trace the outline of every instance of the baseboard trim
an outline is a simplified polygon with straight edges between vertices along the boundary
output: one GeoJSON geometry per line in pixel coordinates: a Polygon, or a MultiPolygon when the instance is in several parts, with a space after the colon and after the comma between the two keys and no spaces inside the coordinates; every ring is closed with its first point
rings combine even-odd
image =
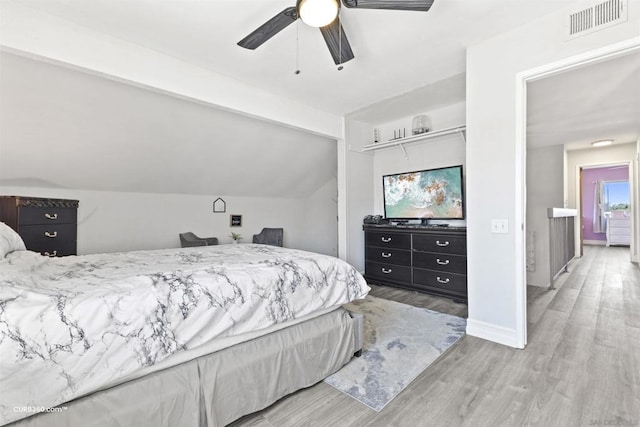
{"type": "Polygon", "coordinates": [[[518,348],[523,348],[519,346],[515,330],[472,319],[467,319],[466,333],[469,335],[487,340],[511,347],[518,348]]]}
{"type": "Polygon", "coordinates": [[[606,245],[606,240],[583,240],[583,244],[586,245],[607,246],[606,245]]]}

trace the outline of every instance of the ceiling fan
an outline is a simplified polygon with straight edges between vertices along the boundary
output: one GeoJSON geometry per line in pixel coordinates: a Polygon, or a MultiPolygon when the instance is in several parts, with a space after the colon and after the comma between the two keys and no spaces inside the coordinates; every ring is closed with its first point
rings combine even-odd
{"type": "MultiPolygon", "coordinates": [[[[260,46],[299,18],[308,25],[319,28],[323,36],[336,65],[344,63],[354,58],[354,54],[348,41],[338,15],[341,5],[339,0],[297,0],[295,7],[288,7],[266,22],[239,42],[239,46],[253,50],[260,46]]],[[[349,8],[394,10],[417,11],[428,11],[435,0],[342,0],[342,4],[349,8]]]]}

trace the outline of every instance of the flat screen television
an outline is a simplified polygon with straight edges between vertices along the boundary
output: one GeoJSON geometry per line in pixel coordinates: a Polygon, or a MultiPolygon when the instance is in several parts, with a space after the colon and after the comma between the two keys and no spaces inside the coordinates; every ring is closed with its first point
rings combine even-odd
{"type": "Polygon", "coordinates": [[[387,175],[383,176],[384,211],[386,219],[401,221],[417,219],[437,219],[441,220],[464,219],[464,201],[462,165],[387,175]]]}

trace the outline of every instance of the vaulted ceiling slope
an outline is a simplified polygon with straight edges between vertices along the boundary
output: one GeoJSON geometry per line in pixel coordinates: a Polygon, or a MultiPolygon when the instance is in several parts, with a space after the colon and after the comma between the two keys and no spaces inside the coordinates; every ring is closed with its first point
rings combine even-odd
{"type": "Polygon", "coordinates": [[[591,142],[603,139],[612,139],[616,143],[624,143],[635,142],[640,136],[640,53],[636,52],[544,78],[530,83],[527,89],[527,145],[538,147],[556,145],[564,145],[569,149],[589,148],[591,142]]]}
{"type": "Polygon", "coordinates": [[[228,194],[236,196],[307,197],[334,177],[337,169],[336,142],[332,140],[159,93],[127,85],[67,68],[6,53],[0,53],[0,185],[39,186],[93,190],[194,194],[228,194]]]}

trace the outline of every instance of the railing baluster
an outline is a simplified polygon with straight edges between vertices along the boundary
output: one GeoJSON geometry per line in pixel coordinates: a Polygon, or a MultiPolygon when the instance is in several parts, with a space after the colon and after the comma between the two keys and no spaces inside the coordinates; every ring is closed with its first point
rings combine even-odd
{"type": "Polygon", "coordinates": [[[575,232],[574,228],[575,224],[574,219],[577,215],[577,210],[573,209],[553,208],[548,208],[549,228],[549,253],[550,279],[549,290],[555,289],[554,284],[556,278],[562,271],[567,272],[569,263],[575,256],[575,232]]]}

